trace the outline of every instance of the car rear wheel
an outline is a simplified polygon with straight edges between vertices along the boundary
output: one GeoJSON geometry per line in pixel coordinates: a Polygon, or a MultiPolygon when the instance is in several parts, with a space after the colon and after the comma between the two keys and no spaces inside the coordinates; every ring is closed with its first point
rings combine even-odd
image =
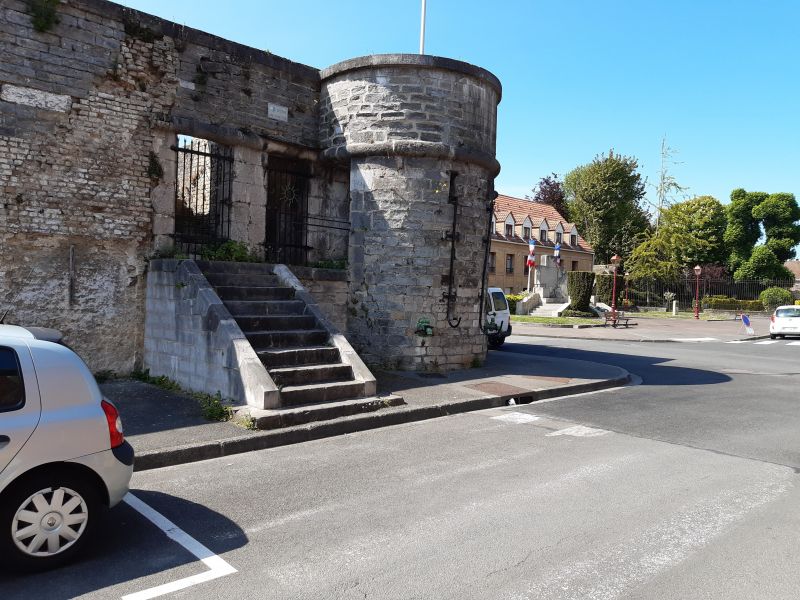
{"type": "Polygon", "coordinates": [[[0,501],[0,555],[7,557],[12,567],[25,570],[37,570],[55,567],[72,559],[85,545],[93,532],[102,503],[96,486],[77,474],[42,473],[19,482],[0,501]]]}

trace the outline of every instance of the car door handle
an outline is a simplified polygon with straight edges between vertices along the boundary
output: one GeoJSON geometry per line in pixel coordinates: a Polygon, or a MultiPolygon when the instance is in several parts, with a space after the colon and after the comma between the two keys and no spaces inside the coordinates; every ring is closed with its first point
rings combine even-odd
{"type": "Polygon", "coordinates": [[[4,435],[0,435],[0,449],[1,449],[8,445],[11,441],[9,436],[4,435]]]}

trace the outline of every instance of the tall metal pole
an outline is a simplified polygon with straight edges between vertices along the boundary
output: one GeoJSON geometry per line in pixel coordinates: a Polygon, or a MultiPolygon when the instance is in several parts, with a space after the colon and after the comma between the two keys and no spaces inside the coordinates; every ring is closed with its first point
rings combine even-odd
{"type": "Polygon", "coordinates": [[[426,0],[422,0],[421,9],[421,21],[420,34],[419,53],[420,55],[424,54],[425,31],[426,17],[426,0]]]}
{"type": "Polygon", "coordinates": [[[699,272],[696,272],[696,292],[694,312],[694,318],[699,321],[699,312],[700,308],[699,303],[699,272]]]}

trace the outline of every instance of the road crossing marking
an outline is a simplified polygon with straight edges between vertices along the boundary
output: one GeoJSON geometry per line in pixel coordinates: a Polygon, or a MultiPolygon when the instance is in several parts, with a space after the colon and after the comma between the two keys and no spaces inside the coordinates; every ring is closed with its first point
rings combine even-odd
{"type": "Polygon", "coordinates": [[[778,343],[778,341],[776,340],[766,340],[764,341],[754,342],[755,345],[768,345],[778,343]]]}
{"type": "Polygon", "coordinates": [[[141,591],[123,596],[121,600],[146,600],[167,594],[237,572],[235,568],[185,532],[176,525],[132,494],[128,492],[123,501],[159,528],[171,539],[180,545],[207,566],[211,570],[141,591]]]}
{"type": "Polygon", "coordinates": [[[592,437],[601,436],[609,433],[609,431],[580,425],[573,426],[546,434],[548,437],[557,436],[588,437],[592,437]]]}
{"type": "Polygon", "coordinates": [[[785,345],[800,345],[800,341],[795,341],[793,342],[789,342],[785,345]]]}
{"type": "Polygon", "coordinates": [[[752,340],[732,340],[734,341],[729,341],[723,343],[730,344],[739,344],[748,343],[752,340]]]}
{"type": "Polygon", "coordinates": [[[528,423],[539,420],[539,416],[529,414],[520,412],[509,412],[502,415],[491,417],[493,419],[518,424],[528,423]]]}

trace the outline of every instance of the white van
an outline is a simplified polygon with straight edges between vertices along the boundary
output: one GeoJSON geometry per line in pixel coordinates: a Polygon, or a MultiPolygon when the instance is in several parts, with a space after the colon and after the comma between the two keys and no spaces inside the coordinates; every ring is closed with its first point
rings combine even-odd
{"type": "Polygon", "coordinates": [[[485,320],[489,347],[493,349],[499,348],[504,342],[506,337],[512,334],[512,330],[509,306],[502,288],[491,287],[487,289],[485,301],[485,320]]]}

